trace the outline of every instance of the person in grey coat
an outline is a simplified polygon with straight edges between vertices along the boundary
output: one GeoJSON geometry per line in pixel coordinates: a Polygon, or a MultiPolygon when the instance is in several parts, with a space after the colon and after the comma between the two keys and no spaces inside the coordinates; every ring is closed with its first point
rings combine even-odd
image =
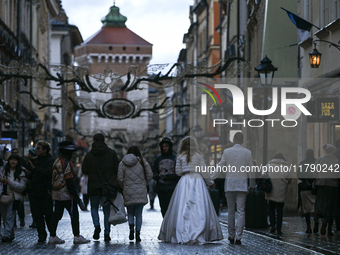
{"type": "Polygon", "coordinates": [[[269,201],[269,215],[271,228],[270,232],[273,233],[277,230],[277,234],[280,235],[282,234],[281,230],[282,226],[283,214],[283,209],[287,194],[288,186],[292,179],[290,173],[283,170],[275,171],[275,169],[282,169],[282,167],[288,167],[288,164],[282,153],[277,153],[269,162],[267,166],[269,168],[269,166],[274,170],[268,171],[268,174],[271,179],[272,185],[272,189],[270,193],[265,193],[265,199],[269,201]],[[275,209],[277,213],[277,217],[275,217],[275,209]]]}
{"type": "Polygon", "coordinates": [[[142,212],[144,205],[148,203],[147,194],[147,186],[151,180],[153,176],[151,168],[147,162],[142,156],[137,146],[131,146],[122,160],[119,165],[118,170],[118,181],[123,189],[124,204],[127,208],[130,231],[129,239],[132,240],[134,239],[134,234],[135,218],[136,220],[136,242],[141,242],[140,233],[142,222],[142,212]]]}

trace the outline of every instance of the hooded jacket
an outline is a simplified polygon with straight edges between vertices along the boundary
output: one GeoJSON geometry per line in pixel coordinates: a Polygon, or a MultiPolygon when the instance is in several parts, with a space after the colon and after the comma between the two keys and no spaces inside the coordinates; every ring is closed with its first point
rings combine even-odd
{"type": "MultiPolygon", "coordinates": [[[[285,172],[280,170],[276,172],[270,171],[268,171],[268,174],[271,179],[272,185],[272,189],[270,193],[265,193],[265,199],[268,200],[276,202],[283,203],[285,202],[288,189],[288,185],[291,181],[292,180],[291,175],[289,172],[285,172]]],[[[288,163],[284,160],[282,159],[274,158],[268,163],[267,168],[268,170],[270,165],[271,166],[273,170],[276,166],[276,169],[282,169],[279,167],[288,167],[288,163]]]]}
{"type": "Polygon", "coordinates": [[[153,166],[153,179],[157,180],[156,187],[156,191],[158,192],[162,192],[173,191],[175,188],[180,178],[177,174],[176,176],[175,168],[176,164],[176,157],[177,156],[172,153],[172,145],[170,144],[169,150],[166,154],[163,150],[161,145],[160,143],[161,154],[155,160],[153,166]]]}
{"type": "Polygon", "coordinates": [[[145,168],[145,174],[141,164],[140,159],[133,154],[127,154],[119,164],[118,173],[118,180],[120,185],[123,189],[124,205],[127,206],[137,204],[148,204],[147,191],[147,186],[152,178],[152,171],[149,165],[145,159],[143,159],[144,164],[145,168]]]}
{"type": "Polygon", "coordinates": [[[118,190],[119,186],[117,179],[118,167],[119,161],[116,152],[105,144],[105,142],[93,142],[91,151],[85,155],[82,166],[82,173],[88,175],[88,196],[96,196],[101,195],[101,190],[104,185],[110,185],[116,187],[118,190]]]}

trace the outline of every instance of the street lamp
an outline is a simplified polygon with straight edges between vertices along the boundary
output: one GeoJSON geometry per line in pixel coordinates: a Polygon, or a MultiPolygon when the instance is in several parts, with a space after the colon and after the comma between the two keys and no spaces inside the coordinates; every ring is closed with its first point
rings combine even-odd
{"type": "Polygon", "coordinates": [[[318,39],[313,41],[314,45],[314,48],[312,52],[310,53],[309,54],[310,64],[312,68],[318,68],[321,62],[321,55],[322,55],[316,48],[316,42],[324,42],[329,44],[329,47],[333,46],[334,47],[340,51],[340,42],[339,40],[338,44],[325,40],[322,40],[318,39]]]}
{"type": "MultiPolygon", "coordinates": [[[[216,119],[220,119],[221,117],[222,112],[223,108],[216,105],[213,105],[209,110],[209,111],[211,114],[213,120],[216,119]]],[[[217,147],[215,143],[214,145],[214,163],[216,166],[217,158],[217,147]]],[[[215,135],[217,133],[216,130],[216,125],[214,125],[214,131],[215,135]]]]}
{"type": "Polygon", "coordinates": [[[314,47],[313,51],[309,53],[310,64],[312,68],[318,68],[320,64],[321,59],[321,55],[322,55],[316,48],[316,42],[314,42],[314,47]]]}
{"type": "MultiPolygon", "coordinates": [[[[260,77],[261,84],[264,88],[264,109],[267,110],[268,106],[268,90],[272,83],[275,71],[279,70],[278,69],[272,65],[272,62],[267,56],[261,60],[259,66],[255,68],[255,71],[257,71],[260,77]]],[[[267,144],[268,136],[268,128],[267,123],[268,122],[264,121],[263,142],[263,164],[267,164],[267,158],[268,142],[267,144]]]]}

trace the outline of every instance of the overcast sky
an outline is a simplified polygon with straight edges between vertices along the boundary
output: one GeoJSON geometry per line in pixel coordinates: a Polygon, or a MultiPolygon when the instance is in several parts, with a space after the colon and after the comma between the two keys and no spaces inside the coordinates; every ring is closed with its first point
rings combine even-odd
{"type": "MultiPolygon", "coordinates": [[[[189,7],[194,4],[194,0],[115,0],[116,6],[120,8],[120,13],[127,17],[126,26],[131,30],[153,45],[153,57],[150,64],[157,64],[176,63],[181,48],[185,48],[185,44],[182,43],[184,34],[188,31],[190,25],[189,14],[189,7]]],[[[62,0],[63,7],[69,19],[69,23],[77,26],[84,40],[85,40],[101,29],[102,24],[100,20],[107,15],[110,7],[113,6],[113,0],[62,0]]]]}

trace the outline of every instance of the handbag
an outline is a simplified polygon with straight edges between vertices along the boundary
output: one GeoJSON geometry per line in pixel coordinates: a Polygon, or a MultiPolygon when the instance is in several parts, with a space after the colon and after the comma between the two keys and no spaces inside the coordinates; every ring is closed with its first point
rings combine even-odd
{"type": "Polygon", "coordinates": [[[257,189],[260,191],[262,191],[266,193],[270,193],[272,189],[272,183],[270,177],[267,175],[262,175],[258,180],[257,189]]]}
{"type": "Polygon", "coordinates": [[[11,204],[14,200],[14,196],[12,192],[8,194],[1,194],[0,199],[0,204],[4,205],[8,206],[7,205],[11,204]]]}
{"type": "Polygon", "coordinates": [[[110,211],[109,223],[113,225],[121,224],[127,222],[126,213],[124,205],[124,200],[121,194],[119,193],[118,193],[116,198],[111,206],[110,211]]]}

